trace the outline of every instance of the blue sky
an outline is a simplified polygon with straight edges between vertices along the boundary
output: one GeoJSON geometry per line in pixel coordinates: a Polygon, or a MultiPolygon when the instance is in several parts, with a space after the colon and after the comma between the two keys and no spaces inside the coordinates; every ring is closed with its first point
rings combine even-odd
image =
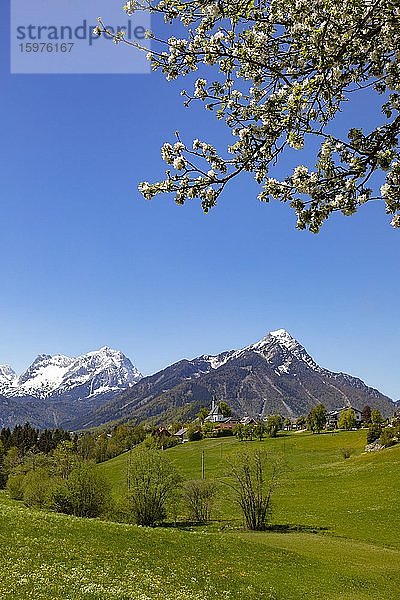
{"type": "MultiPolygon", "coordinates": [[[[123,350],[145,375],[151,373],[179,359],[241,347],[259,339],[270,330],[284,327],[297,338],[323,367],[352,373],[395,399],[400,398],[398,360],[400,320],[396,307],[400,290],[399,266],[400,232],[392,229],[381,205],[366,205],[359,214],[348,219],[338,215],[329,221],[318,236],[295,230],[295,217],[286,205],[258,203],[256,186],[249,177],[242,178],[227,190],[216,209],[205,217],[197,203],[178,208],[168,196],[146,202],[136,189],[141,180],[155,181],[164,172],[159,148],[178,128],[187,140],[198,137],[226,144],[227,136],[211,115],[198,109],[184,109],[178,92],[182,85],[169,84],[159,74],[122,76],[80,75],[9,75],[8,13],[3,3],[0,14],[4,32],[1,36],[1,198],[0,245],[2,265],[0,304],[0,360],[21,372],[40,353],[76,355],[106,345],[123,350]]],[[[367,100],[363,105],[352,105],[342,123],[350,126],[374,112],[367,100]]],[[[283,163],[281,174],[289,167],[283,163]]]]}

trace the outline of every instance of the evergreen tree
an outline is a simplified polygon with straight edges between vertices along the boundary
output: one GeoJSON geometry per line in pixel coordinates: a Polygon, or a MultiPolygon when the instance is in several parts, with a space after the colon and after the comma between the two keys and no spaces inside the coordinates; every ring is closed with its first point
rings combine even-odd
{"type": "Polygon", "coordinates": [[[368,405],[364,406],[364,407],[362,411],[362,419],[363,423],[368,424],[371,422],[371,417],[372,411],[370,406],[368,405]]]}

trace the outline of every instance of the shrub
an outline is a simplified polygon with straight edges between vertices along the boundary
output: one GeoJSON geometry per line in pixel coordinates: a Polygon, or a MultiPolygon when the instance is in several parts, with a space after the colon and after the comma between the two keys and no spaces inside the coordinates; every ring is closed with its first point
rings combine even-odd
{"type": "Polygon", "coordinates": [[[394,432],[392,428],[387,427],[382,430],[379,441],[382,446],[389,447],[395,444],[394,436],[394,432]]]}
{"type": "Polygon", "coordinates": [[[226,428],[223,428],[216,430],[216,438],[225,437],[233,436],[233,430],[231,429],[226,428]]]}
{"type": "Polygon", "coordinates": [[[25,475],[22,473],[17,473],[19,474],[10,475],[7,481],[6,488],[10,495],[10,497],[16,500],[22,500],[24,492],[24,483],[25,475]]]}
{"type": "Polygon", "coordinates": [[[185,508],[182,489],[179,485],[169,491],[169,493],[166,502],[166,511],[168,515],[173,521],[176,527],[180,515],[184,514],[185,508]]]}
{"type": "Polygon", "coordinates": [[[163,453],[153,449],[137,448],[130,453],[128,468],[128,497],[135,522],[140,525],[152,526],[164,519],[166,515],[166,506],[168,498],[179,483],[181,479],[177,472],[175,467],[163,453]]]}
{"type": "Polygon", "coordinates": [[[354,452],[354,449],[350,447],[342,447],[344,448],[340,448],[339,451],[340,455],[345,459],[349,459],[354,452]]]}
{"type": "Polygon", "coordinates": [[[202,432],[205,437],[212,437],[214,434],[214,424],[208,421],[206,422],[205,422],[202,428],[202,432]]]}
{"type": "Polygon", "coordinates": [[[397,419],[393,424],[392,426],[394,434],[394,436],[399,442],[400,440],[400,423],[397,419]]]}
{"type": "Polygon", "coordinates": [[[372,410],[371,415],[371,421],[373,425],[377,425],[379,426],[383,424],[384,422],[384,420],[379,410],[372,410]]]}
{"type": "Polygon", "coordinates": [[[228,484],[234,491],[236,495],[236,500],[242,510],[245,520],[247,528],[251,530],[265,530],[271,513],[271,500],[273,491],[277,483],[281,469],[280,462],[274,457],[269,456],[267,453],[257,450],[253,452],[246,451],[237,454],[235,462],[230,464],[230,474],[234,484],[228,484]]]}
{"type": "Polygon", "coordinates": [[[264,422],[260,421],[259,421],[255,427],[254,430],[254,435],[261,441],[263,438],[265,431],[265,426],[264,422]]]}
{"type": "Polygon", "coordinates": [[[96,471],[92,465],[84,464],[72,471],[66,485],[67,489],[67,494],[64,500],[68,507],[68,501],[70,508],[75,516],[86,517],[97,517],[105,510],[109,499],[109,486],[100,474],[96,471]]]}
{"type": "Polygon", "coordinates": [[[73,508],[69,491],[67,483],[65,480],[56,478],[58,479],[53,481],[52,489],[50,493],[49,504],[50,508],[51,508],[57,512],[68,514],[73,514],[73,508]]]}
{"type": "Polygon", "coordinates": [[[378,439],[380,438],[381,433],[382,429],[380,425],[376,424],[374,424],[368,428],[367,435],[367,444],[373,443],[374,442],[378,439]]]}
{"type": "Polygon", "coordinates": [[[37,469],[28,472],[24,477],[23,486],[23,497],[24,503],[28,506],[36,506],[40,508],[49,505],[51,496],[52,482],[47,471],[43,469],[37,469]]]}
{"type": "Polygon", "coordinates": [[[180,443],[180,441],[177,437],[173,436],[169,436],[164,434],[156,438],[156,447],[160,449],[167,449],[175,446],[180,443]]]}
{"type": "Polygon", "coordinates": [[[203,436],[200,428],[195,426],[191,426],[193,427],[189,427],[187,431],[187,435],[188,441],[197,441],[201,440],[203,436]]]}
{"type": "Polygon", "coordinates": [[[6,473],[5,473],[2,465],[0,463],[0,489],[4,489],[6,485],[7,479],[6,473]]]}
{"type": "Polygon", "coordinates": [[[187,482],[184,487],[184,492],[183,496],[188,510],[190,520],[201,523],[205,523],[210,520],[212,504],[217,492],[217,489],[215,483],[209,480],[193,480],[187,482]]]}
{"type": "Polygon", "coordinates": [[[116,521],[120,523],[132,523],[133,521],[131,506],[127,495],[121,496],[118,495],[113,497],[107,507],[106,518],[109,520],[116,521]]]}
{"type": "Polygon", "coordinates": [[[233,431],[233,433],[241,442],[244,438],[245,434],[244,426],[242,423],[238,423],[235,427],[233,431]]]}

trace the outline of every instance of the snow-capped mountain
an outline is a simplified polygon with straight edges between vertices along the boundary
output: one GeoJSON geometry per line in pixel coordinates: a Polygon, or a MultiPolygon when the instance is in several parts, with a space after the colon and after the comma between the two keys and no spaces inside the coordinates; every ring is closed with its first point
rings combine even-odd
{"type": "Polygon", "coordinates": [[[226,401],[240,415],[264,416],[276,413],[293,417],[309,413],[310,408],[321,402],[329,409],[350,405],[360,409],[367,405],[380,410],[386,417],[393,413],[397,406],[389,398],[352,375],[332,372],[318,365],[299,342],[283,329],[270,332],[257,342],[238,350],[231,350],[215,355],[204,355],[191,360],[182,360],[153,375],[144,378],[122,353],[106,348],[75,358],[40,355],[25,373],[18,378],[9,366],[0,367],[0,426],[30,421],[34,425],[41,427],[64,426],[71,430],[94,426],[120,419],[135,419],[139,421],[151,417],[163,421],[171,418],[185,421],[193,417],[201,406],[209,406],[213,397],[226,401]]]}
{"type": "Polygon", "coordinates": [[[324,371],[315,362],[300,343],[296,340],[284,329],[279,329],[269,333],[259,341],[242,349],[235,351],[225,352],[216,356],[202,356],[210,364],[210,368],[215,369],[220,367],[235,358],[239,358],[249,352],[255,352],[268,362],[271,363],[282,357],[282,363],[277,366],[277,376],[284,372],[289,372],[291,366],[293,361],[293,357],[306,363],[312,369],[318,372],[324,371]]]}
{"type": "Polygon", "coordinates": [[[280,375],[283,372],[289,372],[293,361],[293,357],[300,361],[303,361],[308,367],[317,372],[324,371],[315,362],[300,343],[295,339],[284,329],[279,329],[269,333],[266,337],[244,350],[252,350],[258,353],[269,362],[273,360],[282,353],[284,357],[284,361],[276,367],[280,375]]]}
{"type": "Polygon", "coordinates": [[[37,426],[52,426],[61,424],[67,419],[74,418],[83,412],[96,408],[122,391],[136,384],[143,376],[123,353],[104,346],[99,350],[76,357],[69,357],[61,355],[39,355],[27,370],[18,377],[8,365],[0,366],[0,392],[2,399],[0,406],[0,425],[12,425],[20,420],[19,414],[23,413],[23,419],[27,419],[37,426]],[[36,418],[30,419],[27,407],[31,409],[36,418]]]}
{"type": "Polygon", "coordinates": [[[61,384],[69,368],[73,363],[75,359],[60,355],[52,356],[44,354],[38,356],[25,372],[18,378],[6,393],[6,395],[22,396],[29,395],[37,397],[45,397],[57,389],[61,384]]]}
{"type": "Polygon", "coordinates": [[[194,415],[201,406],[209,406],[213,396],[225,401],[239,414],[247,414],[255,416],[278,413],[293,417],[308,413],[311,408],[322,401],[328,409],[351,405],[361,410],[367,404],[382,411],[386,415],[391,415],[396,407],[392,400],[355,377],[342,373],[335,373],[319,366],[300,343],[282,328],[271,332],[257,342],[239,350],[232,350],[216,355],[204,355],[191,360],[182,360],[149,377],[145,377],[136,385],[85,417],[83,421],[76,421],[73,427],[98,425],[111,420],[129,418],[138,420],[156,416],[159,420],[168,419],[171,411],[187,418],[194,415]]]}

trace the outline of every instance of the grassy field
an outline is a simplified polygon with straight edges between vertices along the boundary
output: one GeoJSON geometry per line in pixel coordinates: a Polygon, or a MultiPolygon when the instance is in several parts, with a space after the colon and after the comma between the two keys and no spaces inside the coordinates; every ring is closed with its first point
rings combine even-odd
{"type": "MultiPolygon", "coordinates": [[[[0,494],[0,532],[2,551],[0,559],[0,599],[74,600],[89,599],[177,600],[194,598],[199,600],[247,598],[251,600],[392,600],[397,597],[400,584],[400,553],[398,505],[400,446],[375,455],[362,455],[365,432],[318,435],[292,434],[273,440],[249,443],[253,447],[279,450],[284,454],[287,467],[284,483],[276,493],[273,520],[275,528],[264,533],[250,533],[232,528],[221,531],[219,525],[191,530],[168,528],[150,529],[95,520],[80,519],[28,509],[0,494]],[[355,454],[347,461],[340,457],[338,448],[352,445],[355,454]]],[[[199,476],[201,471],[201,450],[205,451],[206,476],[220,478],[226,474],[226,463],[241,444],[228,438],[183,445],[167,451],[186,477],[199,476]]],[[[118,494],[125,486],[126,456],[121,456],[98,467],[109,479],[118,494]]],[[[231,512],[231,500],[223,488],[223,498],[218,507],[218,517],[240,527],[239,514],[231,512]]]]}
{"type": "MultiPolygon", "coordinates": [[[[166,451],[185,478],[201,477],[201,456],[204,449],[206,477],[221,480],[227,474],[229,461],[241,447],[262,448],[273,453],[280,452],[283,456],[286,467],[282,483],[274,495],[273,523],[277,526],[291,526],[303,529],[311,528],[325,530],[332,534],[400,548],[399,531],[400,519],[398,507],[400,484],[400,445],[380,453],[364,454],[366,432],[362,430],[353,432],[339,432],[314,435],[307,433],[292,433],[273,439],[266,439],[261,442],[238,442],[235,438],[213,439],[182,445],[166,451]],[[350,446],[353,450],[352,458],[344,460],[339,449],[350,446]]],[[[116,493],[125,491],[127,455],[122,455],[98,467],[109,480],[116,493]]],[[[231,498],[229,488],[221,485],[220,494],[222,498],[218,504],[215,518],[222,520],[240,519],[240,515],[231,498]]]]}

